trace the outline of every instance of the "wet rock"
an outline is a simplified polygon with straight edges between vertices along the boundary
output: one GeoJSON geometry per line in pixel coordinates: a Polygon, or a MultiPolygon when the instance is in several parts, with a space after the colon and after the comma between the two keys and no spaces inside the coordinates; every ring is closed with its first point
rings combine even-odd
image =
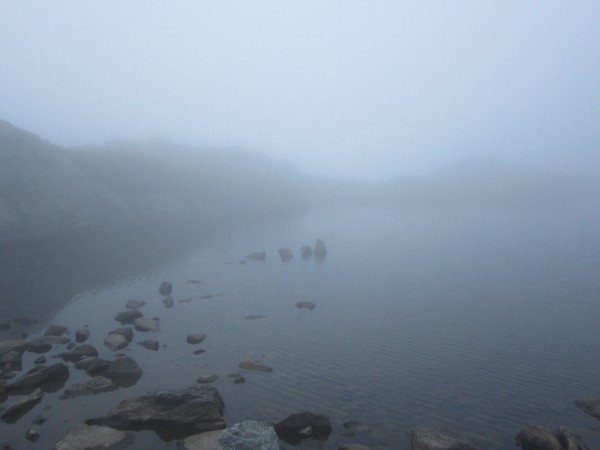
{"type": "Polygon", "coordinates": [[[210,431],[190,436],[183,440],[180,445],[182,450],[221,450],[219,443],[219,438],[222,431],[218,430],[210,431]]]}
{"type": "Polygon", "coordinates": [[[67,332],[68,328],[65,326],[51,324],[47,329],[44,334],[44,336],[61,336],[65,334],[67,332]]]}
{"type": "Polygon", "coordinates": [[[373,450],[369,447],[361,444],[347,443],[341,443],[337,445],[338,450],[373,450]]]}
{"type": "Polygon", "coordinates": [[[86,364],[87,367],[84,369],[87,374],[91,376],[95,376],[104,374],[109,368],[112,364],[111,361],[93,357],[88,357],[84,359],[89,361],[89,358],[93,359],[90,364],[86,364]]]}
{"type": "Polygon", "coordinates": [[[40,436],[38,432],[30,428],[30,429],[27,430],[25,436],[27,440],[31,442],[35,442],[39,440],[40,436]]]}
{"type": "Polygon", "coordinates": [[[194,355],[198,355],[204,353],[205,351],[205,349],[201,348],[196,349],[193,353],[194,355]]]}
{"type": "Polygon", "coordinates": [[[590,450],[580,437],[576,436],[567,427],[561,427],[554,431],[542,426],[528,426],[520,432],[516,437],[516,445],[524,450],[590,450]]]}
{"type": "Polygon", "coordinates": [[[255,421],[246,421],[236,424],[222,431],[219,438],[220,450],[279,450],[279,443],[277,435],[273,427],[264,423],[255,421]]]}
{"type": "Polygon", "coordinates": [[[86,382],[77,384],[76,384],[67,389],[60,395],[59,399],[68,399],[77,397],[97,394],[116,390],[118,387],[113,381],[108,378],[101,376],[97,376],[86,382]]]}
{"type": "Polygon", "coordinates": [[[155,319],[147,318],[141,318],[135,319],[134,323],[134,327],[137,331],[146,332],[151,332],[149,331],[156,332],[160,330],[159,321],[155,319]]]}
{"type": "Polygon", "coordinates": [[[68,349],[66,350],[71,350],[75,348],[76,344],[74,343],[69,343],[66,348],[68,349]]]}
{"type": "Polygon", "coordinates": [[[131,342],[133,338],[134,335],[133,330],[131,327],[121,327],[112,330],[107,333],[110,335],[114,334],[122,336],[128,341],[126,342],[131,342]]]}
{"type": "Polygon", "coordinates": [[[26,397],[10,406],[5,410],[2,413],[0,417],[3,420],[9,423],[13,423],[15,422],[26,413],[32,409],[36,404],[40,402],[43,396],[43,393],[41,389],[37,388],[30,394],[26,397]]]}
{"type": "Polygon", "coordinates": [[[104,342],[107,347],[113,351],[116,351],[126,347],[130,343],[133,338],[133,330],[129,327],[122,327],[109,331],[108,335],[104,342]]]}
{"type": "Polygon", "coordinates": [[[172,291],[173,288],[171,283],[166,281],[165,281],[163,282],[162,282],[159,288],[159,292],[162,296],[166,296],[171,295],[172,291]]]}
{"type": "Polygon", "coordinates": [[[7,372],[14,370],[22,370],[22,353],[17,351],[10,351],[5,353],[0,356],[0,367],[5,367],[8,363],[10,366],[10,370],[6,371],[7,372]]]}
{"type": "Polygon", "coordinates": [[[203,375],[196,379],[196,382],[200,384],[208,384],[213,382],[219,379],[219,377],[215,374],[211,374],[207,375],[203,375]]]}
{"type": "Polygon", "coordinates": [[[314,255],[318,257],[322,257],[326,256],[327,252],[327,250],[324,241],[320,239],[317,239],[315,243],[314,250],[314,255]]]}
{"type": "Polygon", "coordinates": [[[266,252],[264,251],[260,251],[262,252],[254,252],[246,256],[245,258],[249,260],[254,260],[259,261],[257,260],[264,261],[266,258],[266,252]]]}
{"type": "Polygon", "coordinates": [[[98,353],[97,349],[93,346],[88,344],[84,344],[79,346],[74,347],[71,351],[66,353],[62,353],[60,356],[63,360],[68,361],[75,362],[85,357],[94,356],[92,357],[97,357],[98,353]]]}
{"type": "Polygon", "coordinates": [[[188,334],[186,341],[191,344],[198,344],[204,341],[207,337],[207,335],[203,333],[191,333],[193,334],[188,334]]]}
{"type": "Polygon", "coordinates": [[[315,303],[308,301],[304,301],[300,302],[297,302],[295,306],[299,309],[306,309],[311,310],[315,309],[316,305],[315,303]]]}
{"type": "Polygon", "coordinates": [[[145,306],[146,302],[142,300],[128,300],[126,303],[125,308],[130,310],[132,309],[136,310],[144,306],[145,306]]]}
{"type": "Polygon", "coordinates": [[[19,317],[17,318],[13,318],[13,321],[21,325],[33,325],[38,323],[38,320],[29,318],[27,317],[19,317]]]}
{"type": "Polygon", "coordinates": [[[313,252],[312,248],[308,245],[303,245],[301,248],[301,256],[304,258],[308,258],[312,257],[313,253],[313,252]]]}
{"type": "Polygon", "coordinates": [[[246,382],[246,379],[240,374],[235,374],[237,375],[233,376],[233,383],[236,384],[242,384],[246,382]]]}
{"type": "Polygon", "coordinates": [[[159,342],[155,340],[143,340],[136,343],[147,349],[155,351],[159,350],[159,342]]]}
{"type": "Polygon", "coordinates": [[[103,425],[122,430],[153,430],[164,440],[181,439],[202,432],[226,428],[222,416],[225,404],[215,388],[207,386],[195,386],[183,390],[175,391],[159,391],[122,401],[117,407],[110,411],[108,415],[86,421],[87,425],[103,425]]]}
{"type": "Polygon", "coordinates": [[[166,308],[172,308],[174,304],[174,301],[172,297],[170,296],[164,296],[162,300],[163,304],[166,308]]]}
{"type": "Polygon", "coordinates": [[[288,248],[282,248],[278,250],[278,251],[281,261],[283,261],[283,262],[291,260],[293,257],[293,252],[288,248]]]}
{"type": "Polygon", "coordinates": [[[273,369],[270,367],[251,360],[246,360],[241,362],[238,366],[243,369],[252,371],[265,372],[271,372],[273,369]]]}
{"type": "Polygon", "coordinates": [[[48,344],[55,345],[62,345],[70,343],[71,341],[68,337],[64,336],[59,336],[49,335],[51,336],[46,336],[36,339],[41,342],[50,343],[48,344]]]}
{"type": "Polygon", "coordinates": [[[81,343],[85,341],[89,338],[90,334],[90,331],[86,328],[79,328],[75,333],[75,339],[77,343],[81,343]]]}
{"type": "Polygon", "coordinates": [[[34,364],[41,365],[46,364],[47,361],[45,357],[44,356],[40,356],[34,360],[34,364]]]}
{"type": "Polygon", "coordinates": [[[122,324],[122,325],[127,324],[133,324],[135,320],[142,317],[143,315],[139,310],[135,309],[130,310],[122,311],[118,313],[114,316],[114,320],[122,324]]]}
{"type": "Polygon", "coordinates": [[[587,414],[590,415],[600,421],[600,398],[589,398],[587,399],[582,399],[575,401],[575,405],[581,410],[587,414]]]}
{"type": "Polygon", "coordinates": [[[135,384],[142,375],[142,370],[132,357],[121,357],[110,363],[108,369],[104,372],[104,376],[111,379],[116,384],[123,387],[129,387],[135,384]]]}
{"type": "Polygon", "coordinates": [[[257,320],[262,319],[267,317],[264,315],[251,315],[243,318],[245,320],[257,320]]]}
{"type": "Polygon", "coordinates": [[[412,450],[476,450],[474,447],[467,443],[454,439],[432,430],[426,429],[416,429],[418,430],[413,430],[411,438],[412,450]]]}
{"type": "Polygon", "coordinates": [[[68,450],[101,449],[115,446],[126,439],[126,434],[121,431],[106,427],[100,426],[80,424],[71,427],[61,441],[57,442],[54,448],[56,450],[68,450]]]}
{"type": "Polygon", "coordinates": [[[62,363],[58,363],[50,366],[37,366],[29,372],[6,386],[6,391],[11,392],[31,389],[39,386],[43,388],[46,383],[59,382],[63,383],[69,376],[69,367],[62,363]]]}
{"type": "Polygon", "coordinates": [[[46,353],[52,349],[52,344],[49,343],[40,339],[35,339],[26,343],[26,351],[34,353],[46,353]]]}
{"type": "Polygon", "coordinates": [[[6,353],[14,351],[22,354],[25,350],[26,346],[26,342],[22,340],[5,340],[0,342],[0,357],[6,353]]]}
{"type": "Polygon", "coordinates": [[[309,412],[300,412],[302,413],[292,414],[275,425],[275,430],[280,439],[291,445],[298,445],[304,437],[301,431],[309,427],[311,428],[311,434],[313,438],[320,440],[326,440],[332,431],[331,423],[327,416],[320,414],[316,414],[309,412]]]}

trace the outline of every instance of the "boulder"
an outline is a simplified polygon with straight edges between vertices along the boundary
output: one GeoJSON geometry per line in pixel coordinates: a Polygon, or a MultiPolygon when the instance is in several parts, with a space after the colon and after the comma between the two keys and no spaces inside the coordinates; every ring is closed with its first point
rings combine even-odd
{"type": "Polygon", "coordinates": [[[262,252],[254,252],[250,254],[249,254],[244,258],[251,260],[257,260],[264,261],[266,258],[266,252],[264,251],[260,251],[262,252]]]}
{"type": "Polygon", "coordinates": [[[297,302],[295,306],[299,309],[306,309],[311,310],[315,309],[316,305],[315,303],[308,301],[304,301],[300,302],[297,302]]]}
{"type": "Polygon", "coordinates": [[[186,341],[191,344],[198,344],[204,341],[207,337],[207,335],[203,333],[194,333],[192,334],[188,334],[186,341]]]}
{"type": "Polygon", "coordinates": [[[171,295],[173,287],[171,283],[167,281],[163,281],[159,287],[159,292],[162,296],[166,296],[171,295]]]}
{"type": "Polygon", "coordinates": [[[301,248],[301,256],[304,258],[309,258],[313,255],[313,251],[311,247],[308,245],[303,245],[301,248]]]}
{"type": "Polygon", "coordinates": [[[127,339],[123,336],[119,334],[109,334],[104,341],[104,343],[110,350],[115,351],[119,350],[126,347],[129,343],[127,339]]]}
{"type": "Polygon", "coordinates": [[[146,332],[150,331],[155,332],[159,331],[160,329],[159,321],[155,319],[147,318],[142,318],[134,319],[134,327],[137,331],[146,332]]]}
{"type": "Polygon", "coordinates": [[[307,438],[307,427],[310,431],[310,437],[320,440],[326,440],[332,431],[331,423],[327,416],[320,414],[316,414],[309,412],[300,412],[302,413],[292,414],[285,419],[277,423],[274,427],[276,432],[280,439],[291,445],[296,445],[300,443],[302,439],[307,438]]]}
{"type": "Polygon", "coordinates": [[[34,353],[46,353],[52,349],[52,344],[49,343],[40,338],[41,339],[36,339],[26,342],[26,351],[34,353]]]}
{"type": "Polygon", "coordinates": [[[173,298],[169,295],[165,296],[164,296],[162,300],[163,304],[166,308],[172,308],[174,304],[174,302],[173,298]]]}
{"type": "Polygon", "coordinates": [[[293,252],[288,248],[282,248],[278,250],[278,251],[281,261],[285,261],[284,262],[292,259],[293,257],[293,252]]]}
{"type": "Polygon", "coordinates": [[[164,440],[182,439],[195,434],[225,428],[223,417],[224,403],[216,389],[208,386],[195,386],[183,390],[175,391],[159,391],[125,400],[105,416],[86,420],[87,425],[101,425],[123,430],[153,430],[164,440]]]}
{"type": "Polygon", "coordinates": [[[67,389],[60,395],[59,399],[68,399],[77,397],[97,394],[116,390],[118,387],[113,381],[108,378],[101,376],[97,376],[86,382],[77,384],[76,384],[67,389]]]}
{"type": "Polygon", "coordinates": [[[11,392],[30,390],[39,387],[47,391],[54,391],[51,389],[45,389],[46,385],[54,382],[63,384],[69,376],[69,367],[62,363],[58,363],[50,366],[36,366],[29,372],[6,386],[6,391],[11,392]]]}
{"type": "Polygon", "coordinates": [[[80,328],[82,329],[78,329],[75,333],[75,339],[77,343],[81,343],[85,341],[89,338],[90,334],[90,331],[86,328],[80,328]]]}
{"type": "Polygon", "coordinates": [[[118,313],[114,316],[114,320],[122,324],[122,325],[127,324],[132,324],[137,319],[142,317],[144,315],[136,309],[132,309],[124,311],[118,313]]]}
{"type": "Polygon", "coordinates": [[[554,431],[542,426],[529,426],[520,431],[515,440],[517,446],[524,450],[590,450],[580,437],[576,436],[567,427],[560,427],[554,431]]]}
{"type": "Polygon", "coordinates": [[[10,406],[5,410],[2,413],[0,417],[3,420],[9,423],[13,423],[33,408],[36,404],[40,402],[43,396],[43,392],[39,387],[26,397],[10,406]]]}
{"type": "Polygon", "coordinates": [[[23,340],[5,340],[0,342],[0,357],[6,353],[11,352],[15,352],[24,353],[26,346],[26,342],[23,340]]]}
{"type": "Polygon", "coordinates": [[[270,367],[251,360],[246,360],[241,362],[238,366],[243,369],[252,371],[265,372],[271,372],[273,369],[270,367]]]}
{"type": "Polygon", "coordinates": [[[206,384],[211,383],[219,379],[219,377],[215,374],[211,374],[207,375],[203,375],[196,379],[196,382],[200,384],[206,384]]]}
{"type": "Polygon", "coordinates": [[[142,370],[132,357],[121,357],[110,363],[110,365],[107,370],[103,373],[105,377],[109,378],[118,385],[124,387],[129,387],[137,383],[137,381],[142,375],[142,370]]]}
{"type": "Polygon", "coordinates": [[[412,450],[476,450],[476,448],[465,442],[460,441],[429,429],[418,429],[412,431],[411,442],[412,450]]]}
{"type": "Polygon", "coordinates": [[[136,310],[144,306],[145,306],[146,302],[142,300],[128,300],[126,303],[125,308],[128,309],[134,309],[136,310]]]}
{"type": "Polygon", "coordinates": [[[220,450],[279,450],[279,443],[277,435],[272,426],[261,422],[253,421],[246,421],[236,424],[222,431],[219,438],[220,450]]]}
{"type": "Polygon", "coordinates": [[[180,444],[181,450],[221,450],[219,443],[219,438],[221,434],[222,430],[216,430],[214,431],[210,431],[190,436],[184,439],[180,444]]]}
{"type": "Polygon", "coordinates": [[[111,428],[100,426],[80,424],[71,427],[61,441],[57,442],[53,449],[58,450],[88,450],[92,449],[97,450],[115,446],[126,439],[126,433],[111,428]]]}
{"type": "Polygon", "coordinates": [[[94,356],[92,357],[97,357],[98,353],[97,349],[93,346],[88,344],[84,344],[79,346],[74,347],[71,351],[67,353],[63,353],[59,355],[63,360],[68,361],[75,362],[85,357],[94,356]]]}
{"type": "Polygon", "coordinates": [[[320,239],[317,239],[315,243],[314,250],[314,254],[318,257],[322,257],[326,256],[327,252],[327,250],[324,241],[320,239]]]}
{"type": "Polygon", "coordinates": [[[107,333],[110,335],[114,334],[122,336],[128,341],[126,342],[131,342],[133,338],[133,329],[130,327],[122,327],[111,330],[107,333]]]}
{"type": "Polygon", "coordinates": [[[44,336],[60,336],[64,335],[67,331],[68,330],[66,326],[64,326],[52,324],[47,329],[44,334],[44,336]]]}
{"type": "Polygon", "coordinates": [[[140,345],[145,348],[150,350],[157,351],[159,350],[159,342],[155,340],[145,340],[137,342],[138,345],[140,345]]]}

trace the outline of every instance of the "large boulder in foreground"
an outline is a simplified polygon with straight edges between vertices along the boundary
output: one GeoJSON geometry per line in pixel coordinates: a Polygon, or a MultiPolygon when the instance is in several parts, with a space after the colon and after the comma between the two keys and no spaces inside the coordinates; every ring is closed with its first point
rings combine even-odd
{"type": "Polygon", "coordinates": [[[577,436],[565,427],[559,427],[555,432],[543,426],[528,426],[520,432],[516,437],[516,445],[523,450],[590,450],[580,437],[577,436]]]}
{"type": "Polygon", "coordinates": [[[158,391],[145,395],[125,400],[105,416],[87,420],[85,424],[107,426],[115,429],[136,431],[143,430],[152,430],[162,439],[166,441],[183,438],[199,433],[226,428],[223,418],[224,403],[216,389],[208,386],[195,386],[183,390],[173,391],[158,391]]]}
{"type": "Polygon", "coordinates": [[[71,450],[94,449],[102,449],[111,447],[125,440],[127,435],[124,432],[106,427],[98,426],[90,426],[83,424],[72,426],[61,441],[57,442],[54,448],[56,450],[71,450]]]}
{"type": "Polygon", "coordinates": [[[413,430],[411,438],[411,446],[412,450],[476,450],[476,448],[467,443],[447,436],[432,430],[426,429],[416,429],[418,430],[413,430]]]}
{"type": "Polygon", "coordinates": [[[332,427],[329,418],[325,415],[308,412],[303,412],[292,414],[274,426],[276,433],[280,439],[292,445],[296,445],[300,443],[302,439],[309,438],[313,438],[319,440],[326,440],[332,432],[332,427]]]}
{"type": "Polygon", "coordinates": [[[272,426],[256,421],[244,421],[222,431],[219,438],[220,450],[279,450],[279,441],[276,433],[272,426]]]}

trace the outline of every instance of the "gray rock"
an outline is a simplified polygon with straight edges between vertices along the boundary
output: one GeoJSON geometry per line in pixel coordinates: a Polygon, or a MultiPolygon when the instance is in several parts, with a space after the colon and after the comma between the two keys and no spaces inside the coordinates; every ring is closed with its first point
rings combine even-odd
{"type": "Polygon", "coordinates": [[[126,435],[123,431],[101,426],[80,424],[71,427],[61,441],[57,442],[54,448],[56,450],[98,450],[115,446],[126,439],[126,435]]]}
{"type": "Polygon", "coordinates": [[[196,379],[196,382],[200,384],[206,384],[211,383],[219,379],[219,377],[215,374],[210,374],[208,375],[200,376],[200,377],[196,379]]]}
{"type": "Polygon", "coordinates": [[[39,386],[43,388],[45,383],[58,382],[64,382],[69,376],[69,368],[64,364],[59,363],[49,366],[37,366],[27,374],[22,376],[6,386],[6,391],[11,392],[32,389],[39,386]]]}
{"type": "Polygon", "coordinates": [[[80,328],[82,329],[78,329],[75,333],[75,339],[77,343],[81,343],[85,341],[89,338],[90,334],[90,331],[86,328],[80,328]]]}
{"type": "Polygon", "coordinates": [[[162,282],[159,288],[159,293],[164,296],[166,296],[171,295],[173,287],[171,283],[166,281],[162,282]]]}
{"type": "Polygon", "coordinates": [[[412,450],[476,450],[476,448],[465,442],[460,441],[429,429],[417,429],[412,431],[411,442],[412,446],[412,450]]]}
{"type": "Polygon", "coordinates": [[[52,324],[47,329],[44,334],[44,336],[61,336],[65,334],[67,332],[68,328],[65,326],[58,325],[52,324]]]}
{"type": "Polygon", "coordinates": [[[131,342],[133,338],[133,329],[130,327],[122,327],[111,330],[107,333],[110,335],[114,334],[122,336],[128,341],[126,342],[131,342]]]}
{"type": "Polygon", "coordinates": [[[26,435],[25,436],[27,440],[31,442],[35,442],[39,440],[40,436],[38,432],[31,428],[26,431],[26,435]]]}
{"type": "Polygon", "coordinates": [[[116,321],[122,324],[132,324],[137,319],[142,317],[144,315],[136,309],[132,309],[117,313],[114,317],[115,321],[116,321]]]}
{"type": "Polygon", "coordinates": [[[223,400],[214,388],[207,386],[195,386],[179,391],[158,391],[142,396],[128,399],[123,401],[105,416],[86,420],[87,425],[103,425],[122,430],[153,430],[164,440],[182,439],[203,432],[226,428],[222,416],[224,408],[223,400]]]}
{"type": "Polygon", "coordinates": [[[119,334],[110,334],[105,338],[104,343],[110,350],[115,351],[119,350],[126,347],[129,343],[125,337],[119,334]]]}
{"type": "Polygon", "coordinates": [[[174,304],[174,301],[172,297],[168,295],[169,296],[164,296],[162,300],[163,304],[166,308],[172,308],[174,304]]]}
{"type": "Polygon", "coordinates": [[[580,437],[576,436],[567,427],[561,427],[555,431],[542,426],[529,426],[519,432],[516,438],[516,445],[524,450],[590,450],[580,437]]]}
{"type": "Polygon", "coordinates": [[[280,439],[291,445],[298,445],[306,436],[303,431],[310,426],[311,430],[311,435],[314,439],[321,440],[326,440],[332,432],[332,428],[329,418],[325,415],[308,412],[300,412],[302,413],[292,414],[285,419],[277,423],[274,427],[276,432],[280,439]]]}
{"type": "Polygon", "coordinates": [[[264,423],[255,421],[246,421],[236,424],[222,431],[219,440],[221,450],[279,450],[279,443],[277,435],[273,427],[264,423]]]}
{"type": "Polygon", "coordinates": [[[235,374],[237,375],[233,376],[233,383],[236,384],[242,384],[246,382],[246,379],[240,374],[235,374]]]}
{"type": "Polygon", "coordinates": [[[13,404],[3,411],[0,417],[3,420],[10,423],[13,423],[33,408],[36,404],[40,402],[43,396],[43,393],[41,389],[37,388],[30,394],[26,397],[19,401],[13,404]]]}
{"type": "Polygon", "coordinates": [[[245,258],[249,260],[257,260],[264,261],[266,258],[266,252],[264,251],[260,251],[262,252],[254,252],[250,254],[248,254],[245,258]]]}
{"type": "Polygon", "coordinates": [[[575,401],[575,404],[579,409],[600,421],[600,398],[589,398],[587,399],[582,399],[575,401]]]}
{"type": "Polygon", "coordinates": [[[327,252],[327,250],[324,241],[320,239],[317,239],[315,243],[314,250],[314,255],[318,257],[322,257],[326,256],[327,252]]]}
{"type": "Polygon", "coordinates": [[[243,369],[252,371],[265,372],[271,372],[273,369],[270,367],[251,360],[246,360],[241,362],[238,366],[243,369]]]}
{"type": "Polygon", "coordinates": [[[143,340],[136,343],[147,349],[155,351],[159,350],[159,342],[155,340],[143,340]]]}
{"type": "Polygon", "coordinates": [[[301,301],[303,302],[298,302],[296,303],[296,307],[299,309],[306,309],[311,310],[315,309],[316,305],[315,303],[308,301],[301,301]]]}
{"type": "Polygon", "coordinates": [[[285,261],[284,262],[292,259],[293,257],[293,252],[288,248],[282,248],[278,250],[278,251],[281,261],[285,261]]]}
{"type": "Polygon", "coordinates": [[[216,430],[214,431],[210,431],[190,436],[183,440],[180,445],[182,450],[221,450],[219,443],[219,438],[221,434],[222,430],[216,430]]]}
{"type": "Polygon", "coordinates": [[[142,307],[145,306],[146,302],[142,300],[128,300],[126,303],[125,308],[128,309],[133,309],[137,310],[137,309],[142,307]]]}
{"type": "Polygon", "coordinates": [[[23,353],[26,347],[26,342],[23,340],[5,340],[0,342],[0,357],[6,353],[14,351],[16,352],[23,353]]]}
{"type": "Polygon", "coordinates": [[[203,333],[194,333],[192,334],[188,334],[186,341],[191,344],[198,344],[204,341],[207,337],[207,335],[203,333]]]}
{"type": "Polygon", "coordinates": [[[0,356],[0,367],[4,367],[6,364],[10,364],[12,370],[22,370],[22,353],[17,351],[10,351],[0,356]]]}
{"type": "Polygon", "coordinates": [[[47,361],[45,357],[44,356],[40,356],[34,360],[34,364],[40,365],[45,364],[46,364],[47,361]]]}
{"type": "Polygon", "coordinates": [[[108,378],[100,376],[96,376],[87,382],[76,384],[67,389],[60,395],[59,399],[68,399],[77,397],[97,394],[116,390],[118,387],[113,381],[108,378]]]}
{"type": "Polygon", "coordinates": [[[159,331],[160,329],[159,321],[149,318],[142,318],[134,319],[134,327],[137,331],[148,332],[150,331],[155,332],[159,331]]]}
{"type": "Polygon", "coordinates": [[[142,370],[132,357],[121,357],[110,363],[110,365],[104,373],[105,377],[109,378],[118,385],[124,387],[133,386],[142,375],[142,370]]]}
{"type": "Polygon", "coordinates": [[[309,258],[313,255],[313,251],[311,247],[308,245],[303,245],[301,248],[301,256],[304,258],[309,258]]]}
{"type": "Polygon", "coordinates": [[[93,346],[88,344],[84,344],[79,346],[74,347],[71,351],[67,353],[63,353],[60,355],[64,360],[68,361],[75,362],[85,357],[93,356],[96,357],[98,356],[98,350],[93,346]]]}

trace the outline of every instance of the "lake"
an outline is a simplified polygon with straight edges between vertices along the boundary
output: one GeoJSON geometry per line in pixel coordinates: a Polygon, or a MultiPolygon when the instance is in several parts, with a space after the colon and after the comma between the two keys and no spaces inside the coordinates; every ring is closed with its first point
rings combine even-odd
{"type": "MultiPolygon", "coordinates": [[[[578,410],[573,403],[577,398],[600,396],[600,249],[598,209],[579,205],[532,210],[482,209],[412,210],[372,207],[314,211],[304,216],[236,226],[215,233],[157,237],[141,236],[110,242],[63,243],[4,253],[2,260],[2,322],[21,315],[36,318],[41,322],[0,332],[0,340],[25,332],[31,337],[41,336],[50,323],[67,325],[72,332],[87,324],[101,357],[112,359],[113,353],[102,344],[108,330],[120,326],[112,317],[131,299],[145,300],[144,316],[160,318],[161,332],[135,334],[134,340],[158,339],[162,347],[155,353],[133,343],[120,352],[134,357],[145,373],[135,386],[109,393],[58,401],[59,392],[45,395],[43,401],[14,425],[0,424],[0,442],[9,441],[16,448],[50,448],[72,425],[105,413],[123,399],[158,389],[191,387],[200,375],[214,373],[220,377],[214,384],[225,401],[225,418],[228,425],[246,419],[278,421],[290,414],[306,410],[330,416],[334,432],[324,444],[306,440],[299,448],[335,448],[338,442],[364,443],[375,449],[410,449],[410,430],[426,426],[486,449],[514,448],[514,436],[528,424],[565,425],[583,437],[591,447],[600,446],[599,423],[578,410]],[[238,362],[253,358],[274,368],[272,373],[244,373],[246,384],[234,384],[228,374],[239,371],[238,362]],[[300,246],[313,243],[321,237],[329,249],[326,258],[300,258],[300,246]],[[50,418],[44,425],[34,427],[42,437],[37,443],[29,443],[23,436],[38,413],[50,418]],[[165,279],[173,283],[174,308],[164,308],[157,288],[165,279]],[[196,331],[208,334],[197,356],[185,336],[196,331]],[[368,426],[353,437],[344,436],[343,421],[356,420],[368,426]],[[240,262],[245,254],[266,250],[267,260],[240,262]],[[277,249],[289,246],[296,256],[290,261],[280,262],[277,249]],[[300,310],[294,305],[302,300],[316,303],[315,310],[300,310]],[[244,319],[252,315],[266,316],[255,320],[244,319]]],[[[175,448],[149,432],[136,433],[132,448],[175,448]]],[[[73,368],[66,386],[89,379],[86,374],[73,368]]],[[[29,369],[38,355],[25,353],[24,370],[29,369]]],[[[13,403],[18,397],[10,397],[0,407],[13,403]]]]}

